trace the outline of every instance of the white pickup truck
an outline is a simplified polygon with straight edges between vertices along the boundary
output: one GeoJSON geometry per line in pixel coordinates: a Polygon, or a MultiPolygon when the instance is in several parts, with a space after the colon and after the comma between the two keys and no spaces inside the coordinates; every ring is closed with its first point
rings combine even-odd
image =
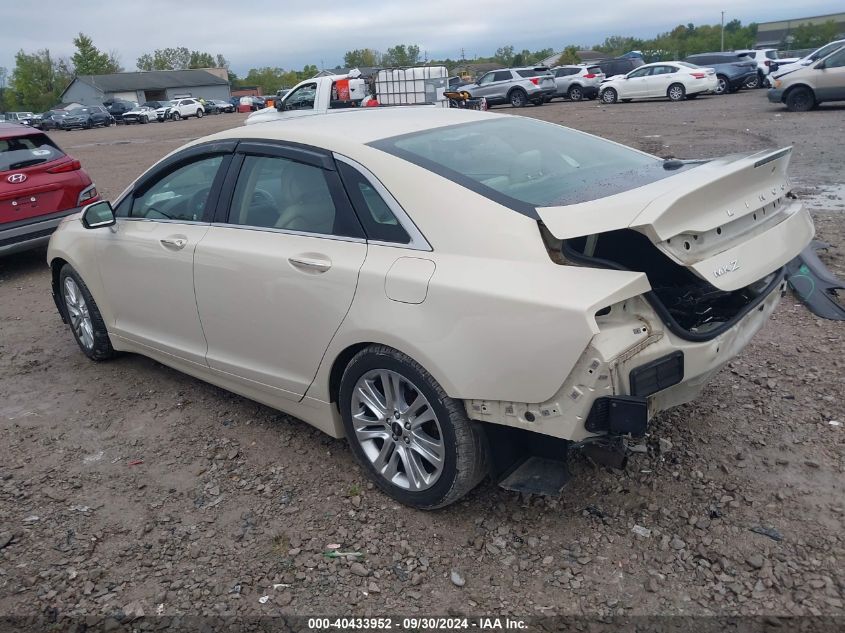
{"type": "Polygon", "coordinates": [[[400,105],[434,103],[447,106],[443,93],[448,79],[448,73],[445,67],[429,66],[401,69],[384,69],[377,72],[372,83],[362,78],[357,69],[346,74],[317,77],[297,83],[275,106],[256,111],[247,118],[245,125],[324,113],[363,106],[365,101],[375,95],[376,105],[400,105]]]}

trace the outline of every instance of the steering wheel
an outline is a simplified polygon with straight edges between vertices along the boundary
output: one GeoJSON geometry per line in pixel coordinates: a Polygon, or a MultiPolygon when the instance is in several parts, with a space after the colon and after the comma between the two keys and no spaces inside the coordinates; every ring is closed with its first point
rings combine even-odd
{"type": "Polygon", "coordinates": [[[270,193],[262,189],[254,189],[250,202],[250,206],[260,206],[258,205],[268,206],[274,208],[276,207],[276,201],[270,193]]]}

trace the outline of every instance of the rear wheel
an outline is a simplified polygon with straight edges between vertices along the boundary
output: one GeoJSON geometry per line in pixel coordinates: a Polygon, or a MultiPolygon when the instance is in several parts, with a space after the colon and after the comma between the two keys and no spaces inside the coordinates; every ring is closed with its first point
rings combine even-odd
{"type": "Polygon", "coordinates": [[[527,96],[525,92],[520,89],[516,89],[511,92],[509,96],[509,101],[512,107],[519,108],[524,107],[527,102],[527,96]]]}
{"type": "Polygon", "coordinates": [[[803,112],[808,111],[814,108],[816,104],[816,100],[814,94],[809,88],[803,87],[795,87],[786,96],[785,103],[788,110],[794,112],[803,112]]]}
{"type": "Polygon", "coordinates": [[[686,94],[685,89],[683,85],[679,83],[674,84],[670,85],[667,91],[667,95],[670,100],[676,102],[684,100],[686,94]]]}
{"type": "Polygon", "coordinates": [[[141,120],[141,123],[144,124],[148,124],[149,122],[149,117],[145,115],[141,120]]]}
{"type": "Polygon", "coordinates": [[[204,115],[204,111],[200,108],[201,109],[197,109],[196,114],[197,118],[202,118],[204,115]]]}
{"type": "Polygon", "coordinates": [[[448,397],[431,375],[411,358],[389,347],[375,344],[359,352],[345,369],[340,386],[339,403],[346,433],[353,454],[379,488],[397,501],[418,508],[431,509],[445,506],[458,500],[478,484],[487,473],[488,465],[486,440],[480,424],[468,419],[463,404],[448,397]]]}
{"type": "Polygon", "coordinates": [[[762,87],[763,83],[762,77],[759,72],[757,74],[750,78],[745,82],[744,87],[750,89],[756,89],[762,87]]]}
{"type": "Polygon", "coordinates": [[[65,264],[60,272],[59,280],[61,297],[64,303],[67,319],[75,339],[82,350],[90,359],[98,361],[105,360],[112,357],[116,354],[111,344],[104,322],[97,306],[87,287],[78,274],[69,264],[65,264]]]}
{"type": "Polygon", "coordinates": [[[569,99],[572,101],[579,101],[583,99],[583,91],[581,87],[576,85],[570,87],[567,94],[569,99]]]}
{"type": "Polygon", "coordinates": [[[715,90],[715,94],[720,95],[724,94],[728,92],[729,86],[728,78],[723,75],[717,75],[717,85],[715,90]]]}
{"type": "Polygon", "coordinates": [[[618,99],[618,95],[617,91],[613,88],[605,88],[600,95],[602,102],[608,104],[612,104],[616,103],[618,99]]]}

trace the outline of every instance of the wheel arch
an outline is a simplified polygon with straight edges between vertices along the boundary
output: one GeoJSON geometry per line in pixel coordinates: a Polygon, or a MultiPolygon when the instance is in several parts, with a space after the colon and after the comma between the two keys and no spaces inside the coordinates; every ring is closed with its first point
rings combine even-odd
{"type": "Polygon", "coordinates": [[[60,288],[60,276],[62,268],[70,262],[60,257],[55,257],[49,262],[51,273],[51,285],[53,298],[63,322],[68,324],[68,317],[66,307],[64,303],[61,299],[60,288]]]}
{"type": "Polygon", "coordinates": [[[789,95],[797,89],[803,88],[808,90],[816,101],[818,101],[815,92],[812,87],[805,83],[796,83],[785,90],[782,97],[782,101],[785,102],[789,95]]]}

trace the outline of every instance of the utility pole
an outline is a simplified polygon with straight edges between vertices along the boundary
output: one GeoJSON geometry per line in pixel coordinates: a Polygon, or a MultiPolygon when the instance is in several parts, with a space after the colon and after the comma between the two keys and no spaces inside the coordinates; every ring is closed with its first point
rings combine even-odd
{"type": "Polygon", "coordinates": [[[720,47],[721,52],[724,52],[724,21],[725,11],[721,11],[721,49],[720,47]]]}

